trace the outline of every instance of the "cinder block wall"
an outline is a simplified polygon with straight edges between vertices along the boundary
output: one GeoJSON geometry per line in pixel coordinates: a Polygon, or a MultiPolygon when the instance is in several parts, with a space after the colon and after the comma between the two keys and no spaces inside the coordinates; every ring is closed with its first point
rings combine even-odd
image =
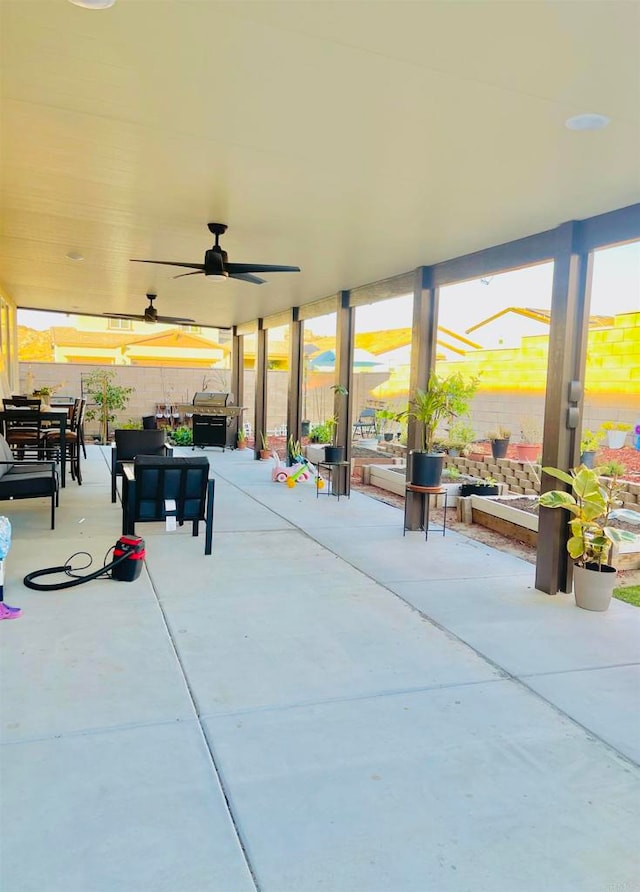
{"type": "MultiPolygon", "coordinates": [[[[489,455],[485,461],[472,461],[463,457],[451,457],[447,456],[445,460],[445,466],[455,466],[463,473],[481,477],[491,476],[500,483],[504,482],[508,485],[510,493],[528,495],[537,495],[540,491],[540,466],[525,462],[509,459],[494,459],[489,455]]],[[[621,497],[625,507],[636,510],[640,510],[640,483],[623,482],[621,497]]]]}

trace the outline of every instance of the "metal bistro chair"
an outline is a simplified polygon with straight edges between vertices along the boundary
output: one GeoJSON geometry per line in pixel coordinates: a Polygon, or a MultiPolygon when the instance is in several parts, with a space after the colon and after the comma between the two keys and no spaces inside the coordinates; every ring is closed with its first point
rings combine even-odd
{"type": "Polygon", "coordinates": [[[375,437],[376,431],[376,410],[373,408],[366,407],[361,410],[358,420],[353,425],[353,433],[354,437],[358,433],[363,439],[367,433],[375,437]]]}
{"type": "Polygon", "coordinates": [[[209,460],[205,457],[167,457],[141,455],[125,466],[123,474],[123,496],[122,500],[123,518],[122,533],[135,535],[135,522],[164,522],[167,516],[175,515],[177,524],[181,526],[187,521],[192,523],[192,535],[197,538],[199,531],[199,521],[205,521],[205,555],[212,554],[214,491],[214,480],[209,478],[209,460]],[[166,506],[169,500],[175,502],[175,510],[166,506]]]}
{"type": "Polygon", "coordinates": [[[122,462],[131,462],[139,455],[164,456],[173,456],[173,448],[165,443],[165,429],[149,430],[123,430],[115,430],[115,445],[111,451],[111,472],[112,476],[111,495],[111,502],[115,503],[117,494],[116,485],[117,476],[122,476],[122,462]]]}

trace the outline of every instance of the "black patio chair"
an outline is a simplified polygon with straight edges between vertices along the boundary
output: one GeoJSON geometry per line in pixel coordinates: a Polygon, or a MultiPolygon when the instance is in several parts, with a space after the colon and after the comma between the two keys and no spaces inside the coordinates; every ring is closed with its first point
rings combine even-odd
{"type": "Polygon", "coordinates": [[[123,535],[135,535],[135,523],[140,522],[164,522],[167,516],[175,515],[178,525],[182,526],[186,520],[192,523],[192,535],[197,538],[199,531],[199,521],[205,521],[205,555],[212,554],[214,490],[214,480],[209,478],[209,460],[205,457],[160,457],[140,455],[133,462],[125,463],[123,477],[123,535]],[[167,500],[175,500],[175,511],[167,508],[167,500]]]}
{"type": "Polygon", "coordinates": [[[166,437],[164,430],[134,430],[116,429],[115,434],[115,445],[112,449],[111,456],[111,502],[115,503],[117,494],[116,483],[117,476],[122,476],[122,462],[132,462],[137,455],[169,456],[173,455],[173,448],[165,443],[166,437]]]}

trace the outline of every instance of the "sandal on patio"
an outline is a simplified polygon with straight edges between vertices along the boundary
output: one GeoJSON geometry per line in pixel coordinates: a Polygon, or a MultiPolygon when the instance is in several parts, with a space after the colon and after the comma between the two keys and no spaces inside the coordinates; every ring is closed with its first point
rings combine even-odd
{"type": "Polygon", "coordinates": [[[13,607],[7,605],[3,602],[0,602],[0,620],[11,619],[15,619],[21,617],[21,608],[13,607]]]}

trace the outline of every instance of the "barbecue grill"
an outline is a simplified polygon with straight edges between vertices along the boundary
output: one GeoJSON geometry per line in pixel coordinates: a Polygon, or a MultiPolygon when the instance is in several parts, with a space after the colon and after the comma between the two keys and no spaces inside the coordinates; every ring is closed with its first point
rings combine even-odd
{"type": "MultiPolygon", "coordinates": [[[[211,392],[203,391],[194,393],[193,404],[182,404],[176,407],[180,411],[186,414],[192,414],[193,448],[197,447],[213,446],[225,449],[227,444],[228,431],[234,419],[239,418],[244,408],[228,404],[233,400],[233,394],[222,392],[211,392]]],[[[236,441],[233,437],[230,446],[236,441]]]]}

